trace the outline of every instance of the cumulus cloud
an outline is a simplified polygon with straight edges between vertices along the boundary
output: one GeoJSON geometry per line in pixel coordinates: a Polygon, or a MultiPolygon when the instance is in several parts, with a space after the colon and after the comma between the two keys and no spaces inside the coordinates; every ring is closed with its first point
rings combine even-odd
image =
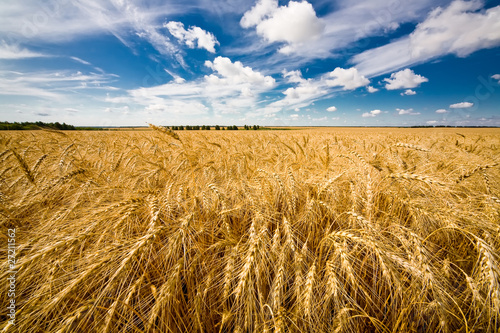
{"type": "Polygon", "coordinates": [[[255,71],[251,68],[243,65],[241,62],[237,61],[233,63],[229,58],[219,56],[212,62],[206,60],[205,65],[217,72],[219,76],[213,74],[206,76],[206,80],[211,83],[218,84],[236,84],[247,83],[261,85],[271,89],[275,84],[275,79],[270,76],[265,76],[259,72],[255,71]]]}
{"type": "Polygon", "coordinates": [[[169,30],[170,34],[176,38],[181,42],[185,43],[189,48],[195,48],[195,41],[197,48],[202,48],[212,53],[215,53],[215,45],[219,45],[219,43],[213,34],[204,30],[199,27],[195,26],[190,27],[186,30],[183,23],[174,21],[171,21],[163,25],[169,30]]]}
{"type": "Polygon", "coordinates": [[[310,3],[306,2],[300,2],[290,1],[288,5],[277,8],[269,19],[263,21],[257,25],[257,33],[263,36],[271,42],[282,41],[293,43],[300,43],[316,37],[320,35],[323,29],[324,25],[316,16],[314,9],[310,3]]]}
{"type": "Polygon", "coordinates": [[[432,11],[424,21],[419,24],[411,34],[380,47],[365,51],[355,56],[352,60],[364,75],[380,75],[397,69],[406,67],[440,57],[449,54],[465,57],[479,49],[492,48],[500,45],[500,5],[484,10],[480,10],[483,6],[482,1],[478,0],[467,1],[455,0],[446,8],[438,7],[432,11]]]}
{"type": "Polygon", "coordinates": [[[413,108],[407,109],[402,109],[398,108],[395,110],[399,112],[397,113],[400,115],[420,115],[420,113],[418,112],[414,112],[413,108]]]}
{"type": "Polygon", "coordinates": [[[248,11],[245,13],[240,22],[240,25],[244,28],[249,28],[257,25],[270,16],[278,7],[278,0],[259,0],[259,2],[248,11]]]}
{"type": "Polygon", "coordinates": [[[405,92],[401,93],[402,96],[407,95],[416,95],[416,92],[414,90],[408,89],[405,92]]]}
{"type": "Polygon", "coordinates": [[[134,103],[143,106],[149,110],[157,110],[184,115],[206,114],[210,109],[214,112],[215,116],[223,114],[241,114],[255,112],[255,107],[258,103],[261,93],[271,90],[275,85],[275,80],[271,76],[267,76],[237,61],[233,62],[228,58],[218,56],[213,61],[206,61],[205,66],[211,69],[213,73],[193,81],[175,80],[169,83],[158,86],[128,90],[128,96],[117,99],[110,99],[109,102],[117,102],[134,103]]]}
{"type": "Polygon", "coordinates": [[[435,113],[442,114],[448,113],[449,112],[445,109],[439,109],[435,111],[435,113]]]}
{"type": "Polygon", "coordinates": [[[415,74],[413,70],[407,68],[398,72],[391,74],[390,78],[385,78],[384,81],[388,83],[384,86],[388,90],[395,90],[400,89],[413,88],[417,87],[424,82],[428,82],[428,79],[420,75],[415,74]]]}
{"type": "Polygon", "coordinates": [[[278,1],[266,0],[261,0],[247,12],[246,12],[240,22],[240,25],[244,28],[249,28],[255,26],[257,34],[270,42],[284,42],[288,44],[280,49],[281,53],[289,54],[302,44],[318,38],[323,32],[325,25],[316,15],[316,13],[312,5],[306,1],[299,2],[291,1],[285,6],[278,6],[278,1]]]}
{"type": "Polygon", "coordinates": [[[373,110],[369,112],[366,112],[362,114],[362,117],[366,118],[369,117],[376,117],[378,115],[382,113],[382,111],[377,109],[378,110],[373,110]]]}
{"type": "Polygon", "coordinates": [[[470,108],[474,106],[474,104],[470,102],[462,102],[454,104],[453,104],[448,107],[455,109],[462,108],[470,108]]]}
{"type": "Polygon", "coordinates": [[[368,86],[367,89],[369,93],[374,93],[380,90],[371,86],[368,86]]]}
{"type": "Polygon", "coordinates": [[[497,74],[493,75],[490,77],[496,80],[498,80],[499,85],[500,83],[500,74],[497,74]]]}
{"type": "Polygon", "coordinates": [[[330,106],[332,107],[328,107],[326,110],[329,112],[333,112],[337,111],[337,108],[334,106],[330,106]]]}
{"type": "Polygon", "coordinates": [[[337,67],[335,70],[327,74],[326,83],[331,87],[338,86],[343,87],[343,90],[353,90],[359,87],[366,86],[371,82],[367,78],[360,74],[357,69],[353,67],[348,69],[337,67]]]}
{"type": "Polygon", "coordinates": [[[326,92],[321,90],[320,86],[310,81],[306,81],[299,85],[299,86],[286,89],[283,93],[286,97],[286,102],[295,102],[307,100],[314,97],[321,95],[326,92]]]}
{"type": "Polygon", "coordinates": [[[282,73],[283,77],[284,78],[290,83],[301,83],[305,81],[307,81],[302,77],[302,73],[298,70],[292,71],[287,71],[285,69],[282,73]]]}

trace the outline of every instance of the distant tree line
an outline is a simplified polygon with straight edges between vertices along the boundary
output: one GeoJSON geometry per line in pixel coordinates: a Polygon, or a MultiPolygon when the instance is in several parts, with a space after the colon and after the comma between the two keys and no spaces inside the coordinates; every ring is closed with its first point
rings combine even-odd
{"type": "MultiPolygon", "coordinates": [[[[185,126],[182,125],[178,126],[166,126],[166,127],[175,131],[184,130],[211,130],[212,128],[211,126],[207,125],[201,125],[203,126],[195,125],[187,125],[185,126]]],[[[215,125],[214,128],[216,130],[236,130],[240,129],[235,125],[231,126],[223,126],[215,125]]],[[[247,130],[259,130],[261,126],[257,125],[250,126],[248,125],[244,125],[244,129],[247,130]]]]}
{"type": "MultiPolygon", "coordinates": [[[[65,130],[102,130],[106,128],[98,127],[77,127],[63,123],[62,124],[58,122],[52,123],[47,123],[39,121],[35,122],[14,122],[12,123],[4,121],[5,122],[0,122],[0,130],[38,130],[42,129],[65,130]]],[[[238,126],[234,125],[230,126],[221,126],[217,125],[213,126],[207,125],[187,125],[185,126],[181,125],[179,126],[164,126],[175,131],[184,130],[209,130],[213,129],[218,130],[239,130],[238,126]]],[[[257,125],[244,125],[243,129],[248,130],[255,130],[264,129],[257,125]]]]}
{"type": "Polygon", "coordinates": [[[75,126],[57,122],[53,123],[46,123],[39,121],[35,122],[16,122],[12,123],[8,122],[0,122],[0,130],[30,130],[43,129],[68,130],[74,130],[78,129],[75,126]]]}

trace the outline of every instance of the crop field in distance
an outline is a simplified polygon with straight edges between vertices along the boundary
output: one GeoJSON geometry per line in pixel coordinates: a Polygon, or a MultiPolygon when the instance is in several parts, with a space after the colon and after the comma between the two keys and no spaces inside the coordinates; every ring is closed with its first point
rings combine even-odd
{"type": "Polygon", "coordinates": [[[369,332],[498,332],[500,324],[500,129],[458,129],[333,128],[278,131],[213,131],[172,132],[160,126],[146,131],[13,131],[0,133],[0,179],[1,279],[0,331],[9,332],[369,332]],[[7,322],[8,289],[7,229],[16,229],[15,326],[7,322]]]}

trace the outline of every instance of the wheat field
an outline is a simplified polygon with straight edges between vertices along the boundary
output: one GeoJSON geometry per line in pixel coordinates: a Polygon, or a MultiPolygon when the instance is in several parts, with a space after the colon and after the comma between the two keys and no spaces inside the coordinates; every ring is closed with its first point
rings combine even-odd
{"type": "Polygon", "coordinates": [[[6,332],[468,332],[499,332],[500,323],[500,129],[319,129],[276,131],[196,131],[175,133],[154,125],[150,131],[113,131],[91,132],[25,131],[0,133],[1,288],[0,329],[6,332]],[[16,229],[16,325],[7,322],[7,229],[16,229]]]}

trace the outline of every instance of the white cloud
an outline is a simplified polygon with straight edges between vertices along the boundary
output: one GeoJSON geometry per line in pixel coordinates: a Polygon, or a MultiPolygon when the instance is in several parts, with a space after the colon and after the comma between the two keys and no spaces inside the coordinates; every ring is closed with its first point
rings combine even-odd
{"type": "Polygon", "coordinates": [[[74,56],[70,57],[70,59],[71,59],[85,65],[90,65],[92,64],[80,58],[76,57],[72,57],[74,56]]]}
{"type": "Polygon", "coordinates": [[[164,69],[165,72],[169,74],[169,75],[173,77],[175,83],[176,83],[180,84],[185,82],[186,80],[178,75],[167,69],[164,69]]]}
{"type": "Polygon", "coordinates": [[[21,48],[17,45],[11,45],[7,44],[4,40],[0,44],[0,59],[20,59],[40,57],[44,57],[47,56],[36,52],[33,52],[24,48],[21,48]]]}
{"type": "Polygon", "coordinates": [[[426,124],[429,125],[434,125],[438,124],[438,121],[434,120],[429,120],[431,121],[427,121],[426,124]]]}
{"type": "Polygon", "coordinates": [[[400,89],[413,88],[417,87],[424,82],[428,82],[428,79],[420,75],[414,73],[413,70],[407,68],[398,72],[391,74],[390,78],[385,78],[384,81],[388,83],[384,86],[388,90],[393,90],[400,89]]]}
{"type": "Polygon", "coordinates": [[[112,75],[91,73],[89,74],[83,74],[80,72],[68,71],[46,72],[48,71],[25,72],[0,71],[0,95],[17,96],[24,96],[59,101],[66,99],[70,101],[70,97],[63,93],[74,93],[75,90],[111,90],[114,88],[107,85],[116,79],[112,75]]]}
{"type": "Polygon", "coordinates": [[[371,86],[368,86],[367,89],[369,93],[374,93],[380,90],[371,86]]]}
{"type": "Polygon", "coordinates": [[[348,69],[338,67],[333,71],[326,75],[327,78],[334,78],[332,79],[326,79],[326,83],[330,86],[341,86],[345,90],[353,90],[359,87],[366,86],[371,82],[367,78],[360,74],[357,69],[353,67],[348,69]]]}
{"type": "Polygon", "coordinates": [[[283,77],[288,83],[297,84],[293,87],[288,88],[282,93],[286,96],[282,99],[269,104],[269,107],[282,109],[285,108],[299,108],[306,107],[318,99],[337,91],[341,90],[353,90],[359,87],[369,84],[369,80],[357,72],[356,68],[342,69],[344,68],[336,68],[334,71],[326,73],[316,79],[304,79],[300,71],[282,71],[283,77]]]}
{"type": "Polygon", "coordinates": [[[324,122],[328,120],[328,117],[323,117],[319,118],[313,118],[310,120],[318,122],[319,121],[324,122]]]}
{"type": "Polygon", "coordinates": [[[261,22],[257,26],[257,33],[261,35],[272,42],[282,41],[292,43],[298,43],[305,42],[320,35],[325,25],[316,17],[314,9],[311,4],[305,1],[301,2],[290,1],[288,6],[282,6],[276,9],[270,18],[261,22]]]}
{"type": "Polygon", "coordinates": [[[262,22],[265,18],[269,18],[269,17],[278,7],[278,0],[259,0],[259,2],[248,11],[245,13],[240,22],[240,25],[244,28],[249,28],[257,25],[262,22]]]}
{"type": "Polygon", "coordinates": [[[204,64],[214,72],[194,81],[175,80],[167,84],[146,88],[140,88],[128,91],[128,96],[124,96],[108,99],[109,102],[122,103],[132,103],[144,106],[149,110],[158,110],[166,114],[174,113],[186,116],[192,114],[206,114],[211,109],[215,117],[225,114],[244,114],[248,115],[256,112],[257,105],[259,105],[260,94],[274,88],[275,80],[270,76],[266,76],[250,67],[243,65],[240,61],[233,62],[228,58],[218,56],[213,62],[207,60],[204,64]]]}
{"type": "Polygon", "coordinates": [[[14,41],[27,45],[31,42],[38,44],[46,42],[53,43],[62,43],[76,40],[84,36],[92,36],[104,34],[111,34],[126,46],[135,51],[137,37],[150,44],[162,55],[170,56],[183,66],[186,66],[179,49],[170,39],[161,32],[161,24],[156,23],[163,18],[175,14],[180,10],[171,6],[163,5],[159,2],[145,4],[135,0],[123,0],[103,1],[99,0],[71,1],[47,1],[42,3],[34,0],[27,0],[22,2],[0,3],[0,36],[8,41],[14,41]]]}
{"type": "Polygon", "coordinates": [[[378,110],[373,110],[369,112],[364,113],[363,112],[362,117],[366,118],[367,117],[375,117],[380,114],[382,113],[382,111],[377,109],[378,110]]]}
{"type": "Polygon", "coordinates": [[[269,104],[269,108],[281,110],[284,108],[301,108],[309,106],[316,100],[328,94],[328,87],[323,78],[317,79],[304,79],[300,71],[293,71],[289,72],[285,70],[282,74],[288,83],[296,84],[296,86],[288,88],[282,93],[286,96],[283,99],[275,101],[269,104]]]}
{"type": "Polygon", "coordinates": [[[215,45],[219,45],[219,43],[213,34],[202,29],[196,26],[189,27],[189,29],[185,30],[183,23],[179,22],[171,21],[163,25],[169,30],[170,34],[177,38],[180,42],[184,42],[187,46],[191,48],[195,48],[195,41],[198,48],[203,48],[212,53],[215,53],[215,45]]]}
{"type": "Polygon", "coordinates": [[[164,113],[171,114],[197,115],[207,114],[208,108],[202,103],[198,101],[169,100],[164,100],[160,103],[156,104],[150,104],[146,106],[144,110],[150,114],[160,114],[164,113]]]}
{"type": "Polygon", "coordinates": [[[449,112],[445,109],[439,109],[435,111],[435,113],[442,114],[448,113],[449,112]]]}
{"type": "Polygon", "coordinates": [[[301,83],[305,81],[307,81],[302,77],[302,73],[298,70],[288,72],[288,71],[285,70],[282,72],[283,78],[287,79],[287,82],[292,83],[301,83]]]}
{"type": "MultiPolygon", "coordinates": [[[[312,59],[327,58],[338,55],[337,50],[343,50],[352,46],[356,47],[355,42],[373,36],[385,36],[403,23],[408,22],[415,23],[421,21],[430,9],[450,0],[389,1],[383,0],[335,0],[332,9],[322,15],[319,19],[324,25],[324,29],[316,39],[311,39],[301,45],[289,44],[281,48],[279,52],[269,56],[270,45],[263,46],[261,39],[255,38],[247,47],[237,50],[243,53],[253,53],[266,54],[267,60],[266,65],[277,63],[298,66],[305,63],[309,63],[312,59]]],[[[255,16],[254,25],[269,18],[273,11],[273,3],[277,5],[277,1],[259,1],[261,12],[257,16],[257,11],[253,12],[255,16]]],[[[325,8],[327,1],[313,1],[314,6],[325,8]]]]}
{"type": "Polygon", "coordinates": [[[416,92],[414,90],[408,89],[404,92],[400,94],[403,96],[406,95],[410,96],[411,95],[416,95],[416,92]]]}
{"type": "Polygon", "coordinates": [[[407,109],[401,109],[397,108],[396,111],[398,111],[398,114],[401,115],[420,115],[420,113],[418,112],[414,112],[413,108],[407,109]]]}
{"type": "Polygon", "coordinates": [[[216,76],[212,74],[205,78],[208,82],[216,84],[236,84],[247,83],[259,85],[263,85],[264,87],[271,88],[275,85],[275,79],[270,76],[265,76],[259,72],[254,71],[252,68],[243,66],[241,62],[237,61],[233,63],[229,58],[219,56],[212,62],[206,60],[205,65],[217,72],[221,76],[216,76]]]}
{"type": "Polygon", "coordinates": [[[326,24],[318,18],[312,5],[306,1],[299,2],[291,1],[285,6],[278,6],[277,1],[261,0],[249,11],[247,11],[239,23],[244,28],[249,28],[255,25],[257,34],[270,42],[284,42],[288,44],[280,49],[280,53],[289,54],[295,51],[302,46],[302,44],[320,38],[326,24]]]}
{"type": "Polygon", "coordinates": [[[474,104],[470,102],[462,102],[454,104],[453,104],[448,107],[452,108],[470,108],[474,106],[474,104]]]}
{"type": "Polygon", "coordinates": [[[500,6],[493,7],[486,10],[478,11],[484,5],[478,0],[467,1],[455,0],[446,8],[438,7],[432,11],[424,21],[420,23],[410,35],[402,38],[380,47],[365,51],[353,57],[352,62],[364,75],[373,76],[384,74],[397,69],[420,63],[449,54],[454,54],[460,57],[464,57],[480,49],[496,47],[500,44],[500,6]]]}
{"type": "Polygon", "coordinates": [[[500,20],[497,18],[500,14],[500,6],[494,7],[482,12],[474,12],[483,6],[482,1],[475,0],[469,1],[462,1],[458,0],[453,2],[445,9],[439,7],[432,11],[427,19],[417,26],[416,30],[410,36],[412,48],[412,55],[415,57],[428,59],[444,53],[453,53],[460,57],[464,57],[479,49],[495,47],[500,44],[500,20]]]}
{"type": "Polygon", "coordinates": [[[296,87],[286,89],[283,93],[288,99],[301,101],[308,98],[316,96],[321,93],[320,88],[318,85],[313,84],[307,81],[302,84],[296,87]]]}
{"type": "Polygon", "coordinates": [[[490,77],[496,80],[498,80],[499,85],[500,83],[500,74],[497,74],[493,75],[490,77]]]}
{"type": "Polygon", "coordinates": [[[332,107],[328,107],[326,110],[329,112],[333,112],[337,111],[337,108],[334,106],[330,106],[332,107]]]}
{"type": "MultiPolygon", "coordinates": [[[[134,44],[129,42],[131,29],[134,35],[143,39],[152,45],[160,54],[170,56],[176,60],[181,66],[187,67],[178,47],[171,42],[169,38],[160,31],[159,27],[155,22],[157,18],[170,14],[172,12],[168,7],[152,6],[146,7],[133,0],[117,0],[109,2],[104,2],[96,0],[88,0],[84,1],[71,2],[79,9],[80,14],[85,13],[86,15],[82,18],[88,28],[90,22],[94,22],[94,26],[99,29],[103,29],[109,31],[125,45],[132,49],[134,44]],[[94,14],[98,11],[99,15],[94,14]]],[[[60,25],[59,30],[63,30],[60,25]]]]}

